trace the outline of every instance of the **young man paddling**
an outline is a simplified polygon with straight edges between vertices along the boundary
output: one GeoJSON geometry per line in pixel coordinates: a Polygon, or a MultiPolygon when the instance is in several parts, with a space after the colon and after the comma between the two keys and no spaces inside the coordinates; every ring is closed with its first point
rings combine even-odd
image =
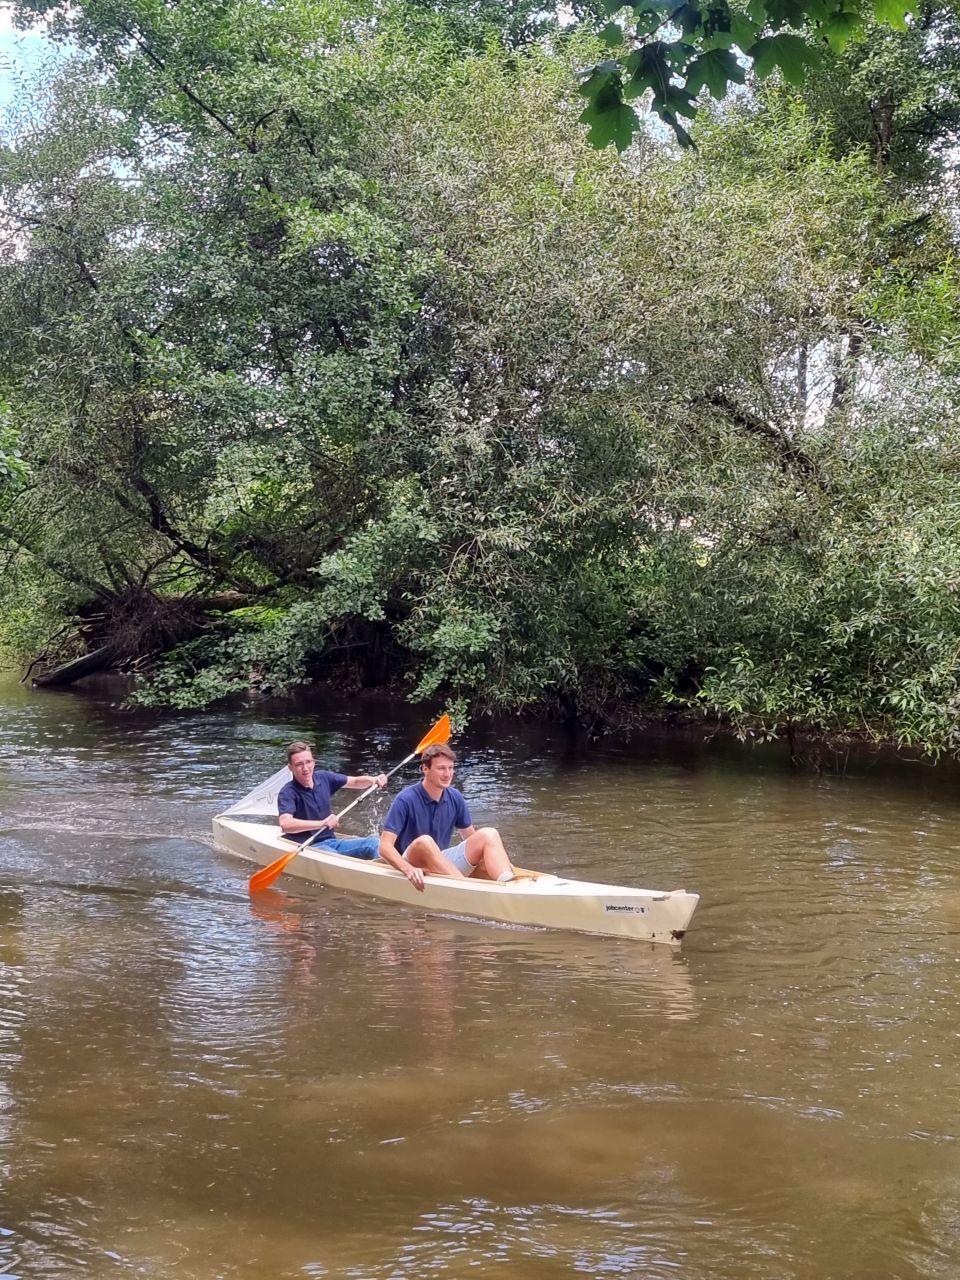
{"type": "Polygon", "coordinates": [[[455,753],[446,745],[428,746],[421,756],[422,781],[406,788],[395,797],[386,818],[379,844],[380,857],[404,875],[419,890],[424,890],[424,872],[461,878],[469,877],[481,866],[489,879],[504,882],[514,879],[514,871],[497,829],[490,827],[475,829],[464,796],[451,785],[456,761],[455,753]],[[461,843],[450,845],[455,827],[461,833],[461,843]]]}
{"type": "Polygon", "coordinates": [[[319,837],[312,844],[320,849],[365,859],[373,859],[378,856],[379,844],[377,837],[355,838],[338,838],[333,833],[339,819],[332,812],[331,796],[342,788],[364,790],[374,785],[383,788],[389,779],[383,774],[372,776],[362,775],[350,776],[327,770],[317,769],[311,747],[305,741],[291,743],[287,750],[288,766],[294,778],[279,791],[278,802],[279,825],[287,837],[302,843],[318,830],[329,828],[331,834],[319,837]]]}

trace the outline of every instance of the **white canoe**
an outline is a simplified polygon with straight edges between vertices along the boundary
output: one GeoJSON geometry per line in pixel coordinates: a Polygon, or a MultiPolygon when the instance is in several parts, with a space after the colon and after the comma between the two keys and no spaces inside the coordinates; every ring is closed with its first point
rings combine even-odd
{"type": "MultiPolygon", "coordinates": [[[[381,861],[361,860],[309,847],[289,864],[285,873],[335,888],[363,893],[423,910],[517,926],[566,930],[622,937],[679,947],[699,900],[698,895],[680,890],[668,892],[571,880],[547,873],[537,873],[504,885],[482,880],[427,876],[425,891],[419,893],[401,874],[381,861]]],[[[277,827],[221,816],[212,820],[215,845],[228,852],[264,867],[292,848],[277,827]]]]}

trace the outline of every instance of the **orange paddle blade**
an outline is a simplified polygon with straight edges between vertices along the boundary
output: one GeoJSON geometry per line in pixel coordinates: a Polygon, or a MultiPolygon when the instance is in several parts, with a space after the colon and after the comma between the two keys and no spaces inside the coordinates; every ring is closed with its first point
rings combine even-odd
{"type": "Polygon", "coordinates": [[[252,875],[249,880],[249,890],[251,894],[262,890],[269,886],[284,870],[289,864],[300,852],[299,848],[284,855],[252,875]]]}
{"type": "Polygon", "coordinates": [[[445,714],[431,729],[427,734],[418,744],[414,750],[414,754],[419,755],[428,747],[432,745],[446,744],[449,740],[452,730],[449,716],[445,714]]]}

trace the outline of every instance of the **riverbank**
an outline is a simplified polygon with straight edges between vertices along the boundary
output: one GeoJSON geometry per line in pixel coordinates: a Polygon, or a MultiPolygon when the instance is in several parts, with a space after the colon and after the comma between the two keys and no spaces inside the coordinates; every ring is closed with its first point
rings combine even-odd
{"type": "MultiPolygon", "coordinates": [[[[777,731],[742,729],[715,716],[675,705],[658,709],[636,704],[609,708],[604,718],[585,723],[546,709],[529,709],[515,715],[480,710],[466,717],[469,733],[491,747],[505,735],[510,741],[530,741],[546,735],[574,757],[587,758],[600,742],[607,749],[695,759],[721,755],[747,766],[793,770],[835,776],[878,774],[934,780],[953,787],[960,779],[960,762],[947,757],[936,761],[916,750],[860,732],[826,734],[794,725],[777,731]]],[[[283,695],[235,694],[220,701],[213,714],[336,715],[343,706],[362,707],[391,721],[398,715],[417,719],[421,705],[425,723],[447,708],[437,699],[425,704],[410,703],[402,686],[396,683],[373,687],[327,678],[302,685],[283,695]]],[[[84,677],[67,688],[46,691],[45,697],[90,699],[128,718],[191,718],[199,714],[195,708],[139,707],[129,701],[137,688],[137,677],[113,672],[84,677]]],[[[0,680],[10,685],[19,683],[16,671],[0,669],[0,680]]],[[[30,685],[18,684],[28,694],[30,685]]]]}

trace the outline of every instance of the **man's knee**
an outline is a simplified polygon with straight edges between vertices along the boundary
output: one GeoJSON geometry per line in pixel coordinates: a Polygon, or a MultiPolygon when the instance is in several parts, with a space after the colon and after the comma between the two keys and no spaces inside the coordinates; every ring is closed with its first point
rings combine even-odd
{"type": "Polygon", "coordinates": [[[498,829],[491,827],[482,827],[477,830],[477,835],[481,837],[487,843],[494,841],[499,842],[500,838],[498,829]]]}
{"type": "Polygon", "coordinates": [[[405,855],[410,861],[410,855],[419,856],[429,856],[438,854],[440,851],[438,846],[431,836],[420,836],[411,841],[406,850],[405,855]]]}

